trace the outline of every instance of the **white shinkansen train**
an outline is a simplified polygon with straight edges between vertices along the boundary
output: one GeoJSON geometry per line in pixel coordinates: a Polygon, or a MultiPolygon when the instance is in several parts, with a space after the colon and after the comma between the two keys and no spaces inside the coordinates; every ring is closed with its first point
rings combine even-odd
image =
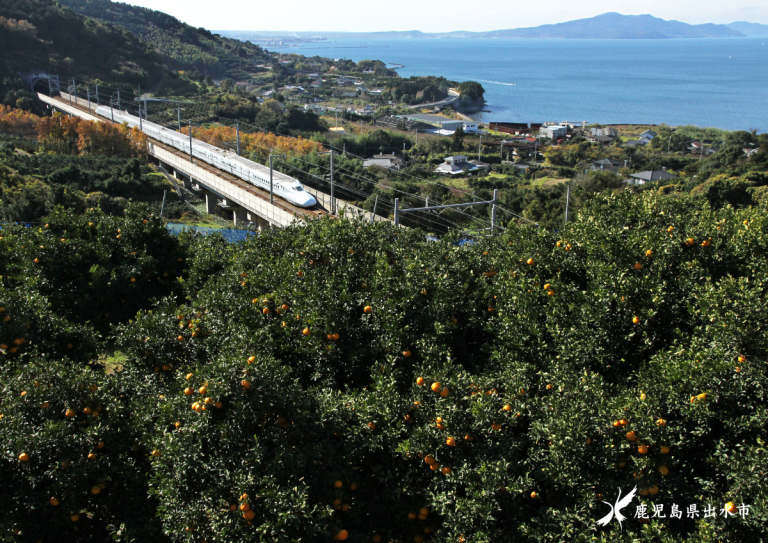
{"type": "MultiPolygon", "coordinates": [[[[192,139],[192,156],[215,167],[238,177],[260,188],[269,191],[270,180],[270,173],[269,168],[240,156],[230,151],[226,151],[196,139],[192,139]]],[[[299,207],[311,207],[317,204],[316,199],[306,191],[297,179],[273,170],[273,193],[299,207]]],[[[188,136],[142,119],[141,126],[143,131],[148,136],[187,154],[190,152],[190,141],[188,136]]],[[[101,116],[119,123],[126,123],[131,127],[139,127],[139,118],[124,111],[113,110],[109,107],[99,106],[95,112],[101,116]]]]}

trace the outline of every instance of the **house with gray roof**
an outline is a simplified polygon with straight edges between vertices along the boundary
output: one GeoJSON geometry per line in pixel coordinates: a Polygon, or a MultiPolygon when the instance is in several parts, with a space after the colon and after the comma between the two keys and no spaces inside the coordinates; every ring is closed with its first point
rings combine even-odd
{"type": "Polygon", "coordinates": [[[463,155],[455,155],[453,156],[446,157],[445,161],[437,167],[434,171],[441,174],[455,176],[464,174],[466,172],[472,172],[481,170],[481,167],[468,161],[468,157],[463,155]]]}
{"type": "Polygon", "coordinates": [[[651,171],[647,171],[630,174],[628,180],[627,178],[624,182],[628,184],[640,185],[661,180],[674,179],[679,178],[662,170],[653,170],[651,171]]]}

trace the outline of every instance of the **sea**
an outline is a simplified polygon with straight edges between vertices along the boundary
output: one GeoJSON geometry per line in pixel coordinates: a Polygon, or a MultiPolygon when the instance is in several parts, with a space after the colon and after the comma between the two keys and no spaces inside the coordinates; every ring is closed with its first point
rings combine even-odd
{"type": "Polygon", "coordinates": [[[610,124],[665,124],[673,126],[689,124],[733,130],[768,130],[768,38],[671,39],[649,40],[580,40],[445,38],[439,39],[336,39],[293,46],[266,46],[268,50],[357,61],[370,58],[401,66],[398,71],[402,77],[436,75],[455,81],[475,80],[485,87],[487,105],[484,112],[472,116],[481,121],[533,122],[580,122],[610,124]]]}

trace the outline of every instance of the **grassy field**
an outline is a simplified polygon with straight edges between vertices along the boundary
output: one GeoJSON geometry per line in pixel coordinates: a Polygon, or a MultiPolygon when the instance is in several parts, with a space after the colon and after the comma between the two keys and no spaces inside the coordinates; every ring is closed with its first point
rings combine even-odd
{"type": "Polygon", "coordinates": [[[569,178],[562,178],[546,176],[546,177],[537,178],[534,182],[531,183],[531,186],[542,187],[551,186],[566,182],[570,180],[569,178]]]}

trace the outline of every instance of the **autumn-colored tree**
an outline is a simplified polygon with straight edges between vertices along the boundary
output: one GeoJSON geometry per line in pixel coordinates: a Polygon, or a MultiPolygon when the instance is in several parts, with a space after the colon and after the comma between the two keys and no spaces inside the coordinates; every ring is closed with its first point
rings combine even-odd
{"type": "Polygon", "coordinates": [[[0,105],[0,133],[9,133],[13,135],[17,135],[22,136],[35,134],[35,125],[39,122],[40,118],[32,113],[19,109],[12,108],[8,106],[0,105]]]}
{"type": "Polygon", "coordinates": [[[139,156],[146,151],[147,136],[137,128],[129,128],[127,124],[119,125],[114,125],[55,114],[54,116],[41,119],[37,124],[38,138],[44,151],[59,153],[76,154],[96,154],[109,156],[132,157],[139,156]]]}
{"type": "MultiPolygon", "coordinates": [[[[305,155],[324,150],[319,143],[299,137],[280,136],[269,133],[240,133],[240,143],[241,153],[252,156],[255,154],[259,160],[266,160],[271,152],[293,155],[305,155]]],[[[193,137],[209,144],[220,146],[224,143],[235,143],[237,135],[235,127],[216,126],[209,128],[198,127],[192,129],[193,137]]],[[[189,128],[182,128],[182,133],[189,134],[189,128]]]]}

